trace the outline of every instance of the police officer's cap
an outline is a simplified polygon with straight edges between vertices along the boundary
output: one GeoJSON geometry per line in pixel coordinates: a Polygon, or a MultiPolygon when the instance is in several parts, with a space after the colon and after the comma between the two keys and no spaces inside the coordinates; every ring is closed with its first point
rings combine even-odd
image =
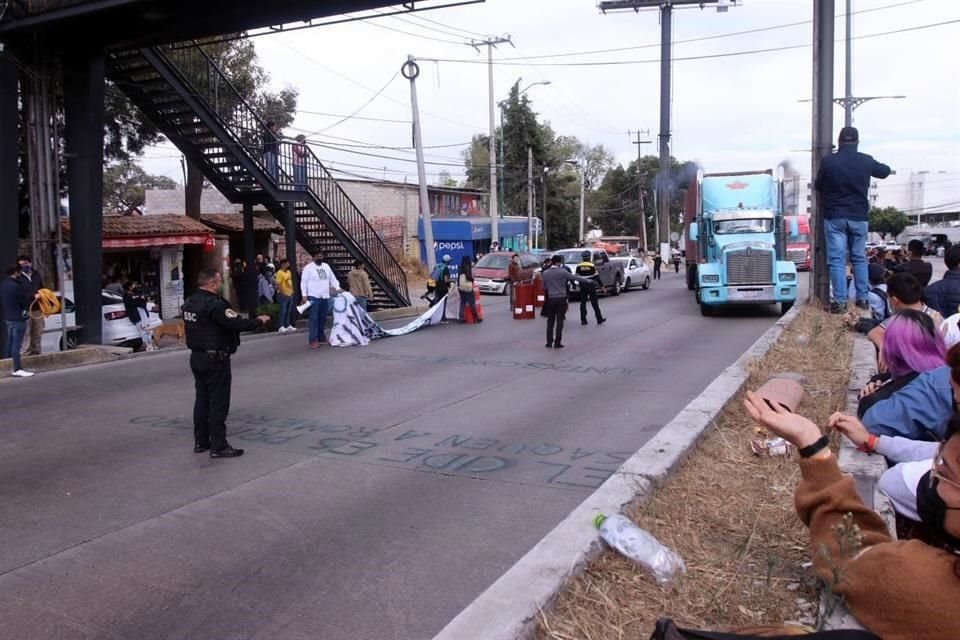
{"type": "Polygon", "coordinates": [[[581,257],[585,260],[589,260],[590,256],[590,252],[588,251],[584,251],[581,253],[581,257]]]}

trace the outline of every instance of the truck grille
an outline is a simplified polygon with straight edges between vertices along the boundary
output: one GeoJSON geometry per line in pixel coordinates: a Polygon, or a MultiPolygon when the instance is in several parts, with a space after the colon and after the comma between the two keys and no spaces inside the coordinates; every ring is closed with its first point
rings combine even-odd
{"type": "Polygon", "coordinates": [[[806,250],[802,249],[793,249],[787,251],[787,259],[797,264],[803,264],[806,260],[806,250]]]}
{"type": "Polygon", "coordinates": [[[763,284],[773,282],[772,269],[772,255],[771,251],[755,250],[741,250],[731,252],[726,255],[727,281],[729,285],[742,285],[763,284]]]}

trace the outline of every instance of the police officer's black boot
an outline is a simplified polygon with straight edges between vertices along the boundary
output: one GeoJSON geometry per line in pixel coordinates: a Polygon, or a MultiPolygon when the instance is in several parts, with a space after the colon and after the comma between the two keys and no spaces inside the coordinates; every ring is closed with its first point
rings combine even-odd
{"type": "Polygon", "coordinates": [[[210,450],[210,458],[227,458],[238,457],[244,454],[244,449],[236,449],[229,445],[224,448],[219,450],[210,450]]]}

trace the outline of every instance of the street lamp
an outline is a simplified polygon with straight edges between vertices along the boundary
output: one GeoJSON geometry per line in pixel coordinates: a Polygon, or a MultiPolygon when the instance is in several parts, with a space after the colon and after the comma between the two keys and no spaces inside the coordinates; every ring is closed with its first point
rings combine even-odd
{"type": "MultiPolygon", "coordinates": [[[[502,100],[497,103],[500,109],[500,129],[499,152],[500,161],[503,162],[504,158],[504,139],[503,128],[505,108],[509,100],[502,100]]],[[[532,82],[522,90],[518,92],[518,98],[526,93],[530,89],[539,85],[549,85],[553,83],[548,80],[532,82]]],[[[499,198],[500,206],[502,209],[504,198],[504,180],[502,176],[499,185],[499,198]]],[[[517,80],[518,85],[522,77],[517,80]]],[[[501,165],[504,169],[505,173],[505,166],[501,165]]]]}

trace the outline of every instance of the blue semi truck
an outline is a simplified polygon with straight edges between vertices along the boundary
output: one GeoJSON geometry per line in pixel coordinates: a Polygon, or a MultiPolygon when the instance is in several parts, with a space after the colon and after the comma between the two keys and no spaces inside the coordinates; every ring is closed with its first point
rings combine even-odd
{"type": "MultiPolygon", "coordinates": [[[[699,172],[687,191],[684,210],[687,280],[688,289],[694,290],[703,316],[710,316],[721,305],[762,304],[779,304],[781,313],[786,313],[796,301],[798,280],[796,265],[787,259],[782,190],[783,172],[781,167],[774,178],[773,171],[712,174],[699,172]]],[[[795,228],[786,232],[796,236],[795,228]]]]}

